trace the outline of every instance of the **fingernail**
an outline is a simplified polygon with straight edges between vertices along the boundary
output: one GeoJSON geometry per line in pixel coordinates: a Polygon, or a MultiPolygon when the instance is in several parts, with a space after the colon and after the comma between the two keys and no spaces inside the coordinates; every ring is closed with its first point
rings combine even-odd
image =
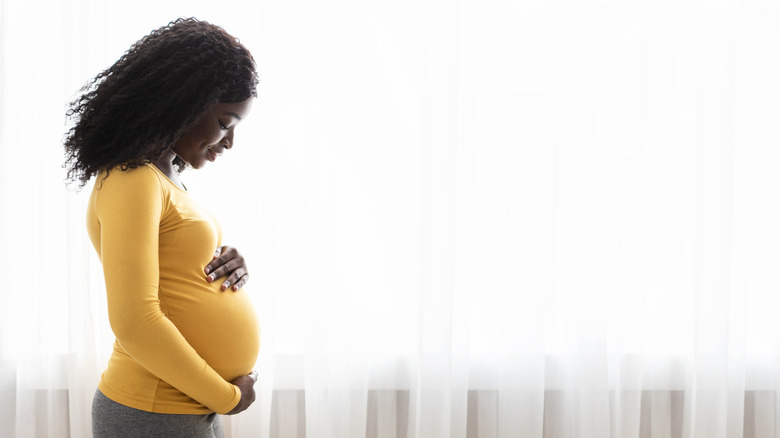
{"type": "Polygon", "coordinates": [[[237,286],[233,286],[233,291],[237,291],[237,286]]]}
{"type": "Polygon", "coordinates": [[[224,291],[227,289],[228,285],[228,283],[223,283],[221,286],[221,290],[224,291]]]}
{"type": "Polygon", "coordinates": [[[210,268],[209,267],[205,267],[207,268],[204,268],[204,272],[207,274],[211,273],[210,272],[210,268]]]}
{"type": "Polygon", "coordinates": [[[207,280],[210,284],[214,279],[214,274],[212,274],[207,277],[207,280]]]}

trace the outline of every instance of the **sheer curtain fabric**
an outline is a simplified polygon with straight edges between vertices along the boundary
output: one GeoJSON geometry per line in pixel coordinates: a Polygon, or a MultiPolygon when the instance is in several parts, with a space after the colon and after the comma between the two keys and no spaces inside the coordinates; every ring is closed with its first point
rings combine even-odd
{"type": "Polygon", "coordinates": [[[182,176],[189,189],[221,220],[226,242],[246,254],[263,330],[257,403],[246,413],[225,421],[230,437],[503,438],[507,437],[744,438],[775,436],[780,378],[779,201],[780,4],[768,1],[507,1],[459,0],[233,2],[229,6],[203,2],[29,2],[3,0],[2,7],[0,150],[0,263],[3,273],[0,313],[0,419],[5,437],[90,436],[89,404],[113,340],[107,321],[101,268],[85,235],[84,210],[90,186],[79,192],[65,190],[61,141],[66,103],[86,80],[113,63],[139,37],[179,16],[195,16],[224,26],[254,52],[262,81],[253,113],[236,133],[236,147],[209,168],[182,176]]]}

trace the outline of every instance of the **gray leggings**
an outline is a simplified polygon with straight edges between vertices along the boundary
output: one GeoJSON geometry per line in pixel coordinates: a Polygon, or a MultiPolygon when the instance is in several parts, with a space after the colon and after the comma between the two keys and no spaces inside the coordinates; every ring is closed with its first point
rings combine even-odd
{"type": "Polygon", "coordinates": [[[92,412],[92,426],[94,438],[144,438],[148,437],[193,438],[224,438],[224,433],[219,415],[215,413],[205,415],[171,414],[154,413],[132,408],[113,401],[97,390],[93,399],[92,412]]]}

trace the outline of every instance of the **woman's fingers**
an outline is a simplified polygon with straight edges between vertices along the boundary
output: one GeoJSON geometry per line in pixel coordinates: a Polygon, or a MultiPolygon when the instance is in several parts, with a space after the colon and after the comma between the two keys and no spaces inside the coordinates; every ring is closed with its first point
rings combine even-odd
{"type": "Polygon", "coordinates": [[[234,291],[238,291],[248,280],[248,273],[247,273],[242,276],[241,277],[238,282],[233,285],[232,290],[234,291]]]}
{"type": "Polygon", "coordinates": [[[220,288],[223,292],[232,286],[233,292],[238,290],[248,281],[248,271],[243,258],[234,247],[223,246],[225,247],[219,247],[215,253],[215,258],[203,269],[207,275],[206,279],[210,284],[217,279],[227,276],[228,278],[221,284],[220,288]]]}
{"type": "MultiPolygon", "coordinates": [[[[217,248],[213,256],[213,260],[204,267],[204,271],[207,275],[212,273],[226,261],[229,260],[229,248],[223,246],[217,248]]],[[[219,278],[218,276],[213,278],[219,278]]]]}
{"type": "Polygon", "coordinates": [[[215,258],[204,268],[204,272],[211,277],[212,281],[217,278],[227,275],[230,271],[231,267],[235,269],[244,263],[243,259],[234,248],[226,247],[222,247],[223,249],[221,254],[215,258]],[[236,263],[231,263],[235,261],[236,263]]]}
{"type": "Polygon", "coordinates": [[[220,286],[223,291],[228,289],[232,285],[234,286],[233,290],[236,291],[239,289],[235,287],[239,283],[241,279],[247,275],[246,269],[242,267],[234,270],[230,275],[226,281],[220,286]]]}
{"type": "Polygon", "coordinates": [[[253,387],[256,382],[256,376],[248,375],[242,375],[231,381],[231,383],[239,387],[241,397],[237,405],[229,412],[225,415],[233,415],[241,412],[248,408],[256,399],[255,391],[253,387]]]}
{"type": "MultiPolygon", "coordinates": [[[[207,281],[211,283],[217,279],[228,276],[237,271],[242,271],[242,275],[246,273],[246,268],[243,259],[239,257],[240,258],[231,259],[218,266],[212,273],[207,276],[207,281]]],[[[231,280],[231,284],[239,278],[236,278],[231,280]]],[[[219,260],[225,256],[222,256],[216,260],[219,260]]]]}

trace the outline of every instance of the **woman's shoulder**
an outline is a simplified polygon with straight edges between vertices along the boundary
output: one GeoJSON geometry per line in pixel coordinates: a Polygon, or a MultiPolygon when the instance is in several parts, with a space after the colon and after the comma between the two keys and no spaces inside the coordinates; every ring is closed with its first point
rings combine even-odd
{"type": "Polygon", "coordinates": [[[150,163],[133,168],[118,166],[100,173],[96,180],[91,197],[95,211],[99,215],[108,211],[126,211],[126,207],[133,209],[145,210],[152,209],[163,211],[168,207],[170,196],[150,163]]]}
{"type": "Polygon", "coordinates": [[[110,169],[105,169],[98,174],[95,185],[95,190],[109,190],[131,188],[135,190],[151,189],[160,190],[163,186],[158,174],[154,169],[152,164],[148,163],[131,169],[121,164],[110,169]]]}

